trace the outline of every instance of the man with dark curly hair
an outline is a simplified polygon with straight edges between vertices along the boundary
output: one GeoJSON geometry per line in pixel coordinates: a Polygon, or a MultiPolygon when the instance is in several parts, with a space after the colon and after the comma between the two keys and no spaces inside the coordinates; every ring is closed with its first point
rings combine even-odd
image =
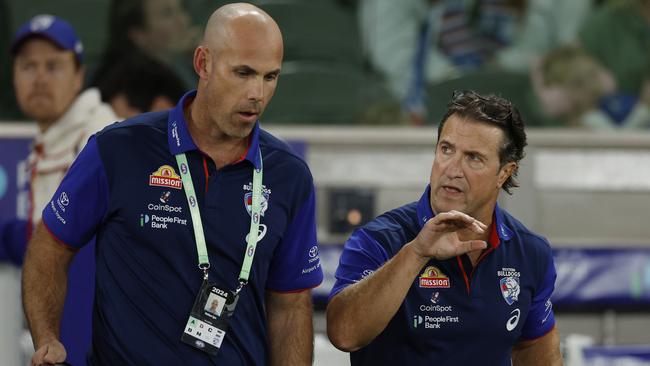
{"type": "Polygon", "coordinates": [[[514,178],[526,144],[524,124],[519,112],[509,101],[493,95],[483,96],[473,92],[455,92],[439,127],[436,148],[429,184],[420,200],[385,213],[353,233],[346,243],[336,274],[337,281],[331,293],[327,311],[328,335],[336,347],[351,353],[351,365],[401,364],[406,365],[497,365],[501,366],[562,365],[558,337],[550,299],[556,276],[550,247],[546,239],[532,232],[496,204],[500,190],[509,192],[518,185],[514,178]]]}

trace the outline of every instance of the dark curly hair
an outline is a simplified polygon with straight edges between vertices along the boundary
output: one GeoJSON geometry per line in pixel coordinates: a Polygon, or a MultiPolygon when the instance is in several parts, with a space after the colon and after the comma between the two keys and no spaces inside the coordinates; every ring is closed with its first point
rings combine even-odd
{"type": "MultiPolygon", "coordinates": [[[[492,94],[488,95],[481,95],[473,91],[454,91],[451,101],[448,103],[447,110],[438,127],[438,141],[445,123],[452,114],[462,117],[480,121],[500,128],[504,133],[504,142],[499,152],[500,168],[511,161],[517,163],[525,157],[524,148],[527,144],[524,122],[517,108],[509,101],[501,97],[492,94]]],[[[508,194],[512,194],[511,188],[520,186],[515,178],[518,170],[516,166],[512,174],[504,183],[502,187],[508,194]]]]}

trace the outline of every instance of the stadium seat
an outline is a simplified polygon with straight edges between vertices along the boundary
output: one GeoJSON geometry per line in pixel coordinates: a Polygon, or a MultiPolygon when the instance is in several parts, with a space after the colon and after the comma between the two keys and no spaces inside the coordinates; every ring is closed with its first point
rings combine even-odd
{"type": "Polygon", "coordinates": [[[365,124],[396,123],[397,114],[393,119],[389,113],[377,113],[377,109],[384,111],[395,109],[399,113],[399,106],[391,99],[390,95],[380,80],[369,77],[360,70],[333,63],[291,62],[285,62],[283,68],[275,95],[262,120],[269,123],[294,124],[365,124]]]}
{"type": "Polygon", "coordinates": [[[283,33],[285,53],[284,57],[285,61],[292,61],[296,60],[325,61],[337,62],[362,67],[362,58],[360,39],[355,14],[331,0],[308,1],[292,0],[259,0],[253,2],[272,16],[278,23],[283,33]]]}
{"type": "Polygon", "coordinates": [[[433,124],[437,124],[445,112],[449,101],[454,90],[473,90],[480,93],[492,93],[503,97],[512,101],[519,110],[527,124],[531,126],[538,126],[545,123],[540,121],[540,112],[536,104],[536,100],[532,91],[528,75],[519,73],[495,70],[470,73],[459,77],[428,85],[426,90],[429,121],[433,124]]]}

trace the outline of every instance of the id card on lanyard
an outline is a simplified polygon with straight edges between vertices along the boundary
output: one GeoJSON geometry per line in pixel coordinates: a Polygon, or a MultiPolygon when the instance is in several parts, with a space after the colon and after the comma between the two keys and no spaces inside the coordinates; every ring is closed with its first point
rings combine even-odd
{"type": "Polygon", "coordinates": [[[261,150],[258,149],[260,169],[253,168],[253,190],[250,227],[247,237],[247,243],[243,261],[239,276],[239,285],[234,291],[225,287],[209,281],[208,271],[210,267],[205,238],[198,203],[191,176],[187,159],[184,153],[175,155],[178,164],[191,216],[198,256],[198,267],[203,273],[203,282],[194,302],[190,315],[181,338],[183,342],[212,355],[217,354],[225,337],[230,319],[234,313],[238,300],[240,291],[247,285],[256,248],[261,214],[261,203],[263,171],[261,150]]]}

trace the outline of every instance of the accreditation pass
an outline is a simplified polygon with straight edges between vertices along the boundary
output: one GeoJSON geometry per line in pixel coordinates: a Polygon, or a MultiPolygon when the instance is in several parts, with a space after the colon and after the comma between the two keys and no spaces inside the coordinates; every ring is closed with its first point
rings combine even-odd
{"type": "Polygon", "coordinates": [[[212,284],[204,283],[201,288],[195,302],[185,327],[181,341],[209,354],[216,355],[220,348],[225,337],[229,322],[234,312],[238,298],[238,296],[229,291],[212,284]]]}
{"type": "MultiPolygon", "coordinates": [[[[206,349],[206,352],[211,353],[208,349],[212,347],[219,349],[226,333],[222,330],[203,321],[192,316],[190,316],[185,330],[185,334],[194,338],[194,342],[198,349],[199,348],[206,349]]],[[[217,350],[212,351],[216,352],[217,350]]]]}

